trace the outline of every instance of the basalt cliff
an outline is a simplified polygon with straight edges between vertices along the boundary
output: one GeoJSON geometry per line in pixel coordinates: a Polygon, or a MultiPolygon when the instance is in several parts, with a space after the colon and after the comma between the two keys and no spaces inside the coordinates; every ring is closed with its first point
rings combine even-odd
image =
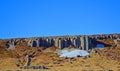
{"type": "MultiPolygon", "coordinates": [[[[118,40],[117,39],[119,40],[120,38],[120,34],[103,34],[99,35],[84,35],[68,36],[58,36],[52,37],[54,36],[50,37],[40,37],[24,38],[20,38],[6,39],[1,41],[5,41],[6,43],[7,48],[14,46],[14,48],[17,44],[21,43],[22,44],[27,43],[26,45],[30,47],[44,47],[48,48],[52,46],[56,47],[60,49],[66,48],[72,46],[70,47],[77,48],[78,48],[82,50],[91,50],[91,49],[96,47],[97,44],[104,44],[106,46],[111,46],[111,44],[103,43],[105,42],[101,42],[98,40],[104,40],[109,39],[116,40],[114,39],[118,40]]],[[[114,43],[116,43],[115,41],[114,43]]]]}
{"type": "Polygon", "coordinates": [[[85,35],[63,36],[59,36],[41,37],[21,38],[20,38],[0,39],[0,71],[9,70],[20,69],[21,71],[21,67],[25,68],[31,66],[31,68],[37,69],[46,67],[50,69],[46,70],[47,71],[75,71],[73,70],[80,71],[113,71],[119,71],[120,69],[120,34],[99,34],[95,35],[85,35]],[[59,50],[63,50],[65,49],[75,49],[87,51],[89,54],[89,56],[85,56],[81,57],[81,56],[76,57],[69,60],[68,58],[61,57],[57,54],[55,53],[59,50]],[[98,44],[104,45],[104,48],[100,49],[98,48],[98,44]]]}

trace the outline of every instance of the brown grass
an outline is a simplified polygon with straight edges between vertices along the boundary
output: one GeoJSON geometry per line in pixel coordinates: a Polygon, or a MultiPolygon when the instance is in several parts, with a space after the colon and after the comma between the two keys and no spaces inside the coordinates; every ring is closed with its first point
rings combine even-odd
{"type": "MultiPolygon", "coordinates": [[[[26,64],[26,54],[32,54],[35,56],[32,59],[31,63],[31,67],[33,65],[37,66],[35,65],[43,65],[49,68],[50,69],[44,71],[105,71],[109,70],[118,71],[120,70],[120,45],[117,45],[119,46],[115,48],[113,47],[108,47],[102,50],[96,49],[98,53],[99,54],[96,54],[92,52],[90,52],[90,58],[82,57],[75,57],[75,58],[70,60],[70,59],[61,58],[56,54],[52,52],[54,52],[56,48],[54,47],[46,48],[46,49],[43,47],[35,48],[31,48],[27,46],[26,47],[26,42],[25,44],[21,44],[21,43],[16,46],[16,50],[14,51],[7,51],[3,48],[7,48],[5,46],[5,42],[0,42],[0,50],[3,50],[0,53],[0,71],[7,70],[14,70],[18,69],[18,70],[21,68],[16,66],[16,65],[18,61],[19,58],[22,62],[23,60],[23,66],[27,65],[26,64]]],[[[31,70],[27,70],[29,71],[33,71],[32,68],[31,70]]],[[[108,44],[108,41],[105,42],[108,44]]],[[[37,70],[38,69],[34,70],[37,71],[37,70]]],[[[111,43],[110,40],[109,42],[111,43]]],[[[23,69],[22,71],[24,71],[23,69]]]]}

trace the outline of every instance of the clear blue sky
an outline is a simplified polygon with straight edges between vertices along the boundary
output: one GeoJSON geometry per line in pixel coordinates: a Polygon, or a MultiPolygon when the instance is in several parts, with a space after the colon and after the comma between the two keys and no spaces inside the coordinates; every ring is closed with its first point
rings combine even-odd
{"type": "Polygon", "coordinates": [[[120,31],[120,0],[0,0],[0,38],[9,38],[24,37],[43,36],[47,36],[66,35],[71,35],[88,34],[92,34],[111,33],[119,33],[120,31]]]}

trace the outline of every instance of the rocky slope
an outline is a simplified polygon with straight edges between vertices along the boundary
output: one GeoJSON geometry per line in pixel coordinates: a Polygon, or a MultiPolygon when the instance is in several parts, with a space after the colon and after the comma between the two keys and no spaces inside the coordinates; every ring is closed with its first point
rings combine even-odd
{"type": "MultiPolygon", "coordinates": [[[[101,49],[95,48],[94,46],[91,50],[87,50],[90,54],[90,56],[88,57],[76,57],[72,59],[62,58],[58,55],[55,53],[56,49],[61,49],[61,48],[54,46],[44,47],[46,46],[34,46],[36,47],[29,46],[29,43],[27,42],[33,41],[37,38],[25,38],[27,39],[20,38],[10,39],[0,40],[0,70],[9,69],[20,69],[20,67],[28,65],[27,64],[27,59],[26,55],[32,55],[30,65],[33,66],[39,65],[43,65],[51,69],[48,70],[55,71],[59,71],[63,70],[67,71],[74,70],[78,71],[83,70],[96,70],[94,71],[101,70],[110,70],[108,69],[115,71],[119,71],[120,69],[120,46],[119,35],[113,34],[112,36],[108,35],[108,37],[103,35],[101,35],[98,37],[97,37],[94,35],[89,36],[90,39],[95,40],[91,43],[95,45],[99,43],[105,45],[105,48],[101,49]],[[116,40],[117,40],[117,43],[113,41],[116,40]],[[15,46],[10,46],[10,45],[14,45],[15,46]]],[[[71,45],[66,48],[72,49],[70,48],[81,49],[79,48],[71,45]]],[[[65,36],[63,37],[51,37],[54,38],[61,38],[62,40],[67,38],[69,37],[65,36]]],[[[62,49],[64,49],[63,47],[62,49]]]]}

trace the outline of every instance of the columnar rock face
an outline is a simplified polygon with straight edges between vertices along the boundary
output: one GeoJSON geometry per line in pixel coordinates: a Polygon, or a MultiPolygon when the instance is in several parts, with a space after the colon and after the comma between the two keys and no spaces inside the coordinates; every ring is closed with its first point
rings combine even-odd
{"type": "Polygon", "coordinates": [[[35,40],[33,40],[32,45],[33,47],[37,47],[37,41],[35,40]]]}
{"type": "Polygon", "coordinates": [[[105,35],[85,35],[71,36],[63,36],[49,37],[41,37],[27,38],[20,38],[10,39],[6,39],[8,42],[7,43],[11,44],[15,46],[16,46],[18,42],[22,42],[20,43],[27,42],[28,44],[28,46],[33,47],[49,47],[53,46],[57,47],[61,49],[66,48],[70,46],[75,47],[73,48],[78,48],[84,50],[88,50],[94,48],[92,47],[96,47],[95,46],[93,42],[94,40],[98,40],[99,39],[100,40],[109,38],[112,39],[120,38],[120,34],[105,34],[107,35],[103,34],[105,35]]]}
{"type": "Polygon", "coordinates": [[[84,50],[89,50],[90,48],[90,40],[88,36],[85,37],[86,45],[86,49],[84,50]]]}
{"type": "Polygon", "coordinates": [[[63,47],[63,40],[61,39],[59,39],[58,43],[60,44],[58,46],[61,50],[63,47]]]}
{"type": "Polygon", "coordinates": [[[59,43],[58,45],[59,41],[59,39],[57,38],[58,39],[54,39],[55,43],[55,46],[58,47],[59,47],[59,43]]]}
{"type": "Polygon", "coordinates": [[[65,39],[63,43],[64,43],[64,46],[62,47],[66,47],[65,48],[69,46],[68,39],[65,39]]]}
{"type": "Polygon", "coordinates": [[[85,42],[85,37],[83,36],[80,37],[81,43],[81,49],[84,50],[86,49],[85,42]]]}
{"type": "Polygon", "coordinates": [[[76,42],[76,47],[79,48],[81,44],[80,37],[77,37],[76,42]]]}

